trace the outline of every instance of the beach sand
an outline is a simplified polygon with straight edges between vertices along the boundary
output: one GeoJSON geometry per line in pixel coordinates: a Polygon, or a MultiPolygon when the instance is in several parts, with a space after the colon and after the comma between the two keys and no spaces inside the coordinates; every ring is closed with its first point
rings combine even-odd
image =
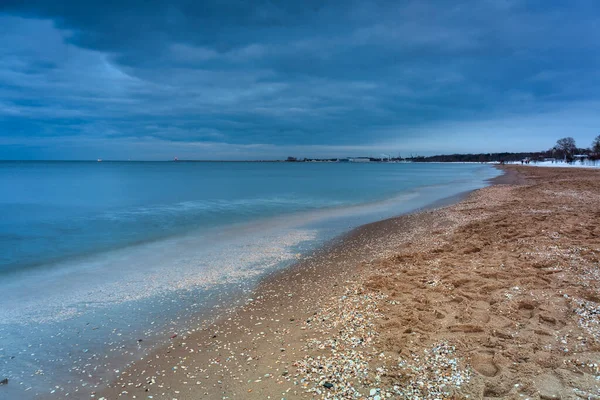
{"type": "Polygon", "coordinates": [[[600,399],[600,171],[505,166],[505,175],[495,180],[494,185],[474,192],[455,205],[421,212],[363,226],[297,264],[265,279],[245,305],[215,322],[189,332],[177,332],[170,345],[133,364],[108,390],[91,395],[97,399],[183,399],[404,398],[433,398],[600,399]]]}

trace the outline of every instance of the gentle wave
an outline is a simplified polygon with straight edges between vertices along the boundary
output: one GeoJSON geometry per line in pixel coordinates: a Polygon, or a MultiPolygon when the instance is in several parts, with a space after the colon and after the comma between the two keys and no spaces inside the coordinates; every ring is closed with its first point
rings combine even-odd
{"type": "Polygon", "coordinates": [[[309,198],[275,197],[261,198],[229,200],[220,199],[195,201],[186,201],[174,204],[140,207],[132,209],[106,212],[94,218],[103,219],[116,220],[135,219],[141,216],[155,216],[181,214],[189,215],[190,212],[207,212],[228,213],[232,212],[240,214],[253,213],[259,214],[265,210],[276,210],[283,209],[291,212],[301,210],[343,206],[350,203],[347,202],[309,198]]]}

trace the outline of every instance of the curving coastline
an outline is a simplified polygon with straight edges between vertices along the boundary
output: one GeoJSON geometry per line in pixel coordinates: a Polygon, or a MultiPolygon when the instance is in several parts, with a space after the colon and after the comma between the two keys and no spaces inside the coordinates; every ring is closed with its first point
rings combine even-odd
{"type": "Polygon", "coordinates": [[[575,393],[600,396],[598,381],[599,327],[594,312],[598,308],[600,232],[592,220],[599,217],[600,187],[598,171],[537,170],[508,166],[492,186],[473,192],[458,204],[365,225],[288,269],[273,274],[262,282],[247,303],[218,322],[174,337],[170,345],[135,363],[109,388],[95,398],[244,398],[459,398],[506,397],[557,398],[575,393]]]}

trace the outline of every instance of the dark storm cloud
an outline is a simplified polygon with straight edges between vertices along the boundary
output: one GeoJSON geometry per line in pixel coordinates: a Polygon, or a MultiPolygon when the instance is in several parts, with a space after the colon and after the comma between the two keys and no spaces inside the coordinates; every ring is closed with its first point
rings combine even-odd
{"type": "Polygon", "coordinates": [[[137,157],[164,157],[195,143],[198,158],[218,150],[224,156],[280,156],[295,149],[321,154],[360,151],[409,150],[434,152],[455,151],[491,151],[513,139],[516,146],[534,149],[550,146],[565,124],[556,124],[541,131],[540,122],[562,114],[586,141],[595,133],[593,111],[600,82],[598,47],[595,31],[600,16],[594,1],[556,2],[496,0],[474,1],[332,1],[126,1],[93,2],[69,0],[4,1],[0,7],[0,130],[5,146],[46,146],[47,152],[70,158],[111,149],[109,143],[130,148],[130,152],[145,150],[137,157]],[[526,141],[522,139],[523,128],[530,132],[526,141]]]}

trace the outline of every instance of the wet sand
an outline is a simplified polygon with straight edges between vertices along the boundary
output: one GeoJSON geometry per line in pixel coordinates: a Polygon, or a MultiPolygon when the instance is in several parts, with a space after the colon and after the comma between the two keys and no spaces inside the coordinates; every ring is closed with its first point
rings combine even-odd
{"type": "Polygon", "coordinates": [[[245,305],[216,322],[189,332],[177,332],[170,345],[133,364],[111,387],[91,398],[122,399],[208,399],[375,398],[520,398],[541,399],[600,398],[600,171],[508,166],[492,187],[476,191],[457,204],[365,225],[295,265],[265,279],[245,305]]]}

